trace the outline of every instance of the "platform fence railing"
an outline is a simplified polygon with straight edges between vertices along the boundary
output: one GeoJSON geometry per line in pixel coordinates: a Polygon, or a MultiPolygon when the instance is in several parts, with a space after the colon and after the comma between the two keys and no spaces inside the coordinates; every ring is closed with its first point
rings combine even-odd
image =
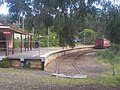
{"type": "Polygon", "coordinates": [[[17,53],[20,53],[35,50],[33,51],[38,51],[39,53],[39,48],[42,46],[40,45],[44,43],[43,42],[37,41],[13,41],[15,42],[11,41],[0,40],[0,56],[5,56],[17,53]]]}

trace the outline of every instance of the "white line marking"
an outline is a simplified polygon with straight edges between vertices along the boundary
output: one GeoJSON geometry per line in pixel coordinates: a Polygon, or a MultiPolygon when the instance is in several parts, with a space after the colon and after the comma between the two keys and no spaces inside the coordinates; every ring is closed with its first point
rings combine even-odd
{"type": "MultiPolygon", "coordinates": [[[[39,55],[39,53],[35,54],[32,56],[35,57],[39,55]]],[[[40,50],[40,55],[41,53],[41,52],[44,50],[40,50]]]]}
{"type": "Polygon", "coordinates": [[[34,57],[38,55],[40,54],[36,54],[34,55],[32,56],[34,57]]]}

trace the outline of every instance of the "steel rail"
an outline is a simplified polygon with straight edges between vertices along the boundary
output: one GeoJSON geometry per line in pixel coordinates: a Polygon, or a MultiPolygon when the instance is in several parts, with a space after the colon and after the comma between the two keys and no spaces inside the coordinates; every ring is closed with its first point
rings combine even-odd
{"type": "Polygon", "coordinates": [[[72,64],[76,71],[81,75],[83,75],[83,74],[78,68],[76,62],[77,58],[83,55],[94,51],[91,51],[94,49],[89,49],[91,50],[85,50],[84,52],[84,50],[79,54],[75,56],[72,60],[73,61],[72,64]]]}
{"type": "MultiPolygon", "coordinates": [[[[66,59],[69,58],[70,56],[73,55],[73,54],[77,56],[74,57],[71,59],[73,62],[72,62],[72,65],[79,74],[83,75],[82,72],[79,71],[79,69],[78,69],[77,65],[75,63],[77,57],[81,56],[81,55],[85,54],[91,51],[90,50],[83,50],[81,49],[82,51],[79,51],[74,53],[70,53],[70,54],[68,54],[63,57],[59,59],[59,61],[56,63],[56,71],[55,71],[58,74],[60,73],[60,65],[62,61],[64,61],[66,59]],[[80,52],[80,54],[78,54],[78,52],[80,52]],[[76,55],[77,53],[78,55],[76,55]]],[[[85,48],[86,49],[86,48],[85,48]]]]}

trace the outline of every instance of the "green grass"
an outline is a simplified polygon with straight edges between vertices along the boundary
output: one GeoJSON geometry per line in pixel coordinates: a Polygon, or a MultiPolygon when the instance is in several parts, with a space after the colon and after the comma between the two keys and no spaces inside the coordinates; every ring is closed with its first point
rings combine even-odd
{"type": "Polygon", "coordinates": [[[18,69],[14,69],[6,68],[8,69],[0,68],[0,70],[2,77],[0,79],[0,83],[8,84],[15,83],[19,83],[23,82],[23,84],[25,80],[26,84],[30,85],[34,87],[35,86],[39,86],[40,84],[51,85],[51,84],[54,85],[64,85],[62,86],[71,85],[108,85],[113,86],[120,85],[120,76],[118,75],[117,75],[113,77],[110,75],[102,75],[102,77],[97,79],[88,78],[84,79],[76,79],[64,78],[49,76],[44,77],[38,74],[39,75],[34,74],[32,70],[26,70],[18,69]]]}
{"type": "MultiPolygon", "coordinates": [[[[114,85],[112,86],[119,85],[120,85],[120,63],[119,62],[115,62],[114,64],[114,68],[115,74],[116,75],[112,76],[112,66],[111,60],[110,60],[106,58],[104,58],[104,53],[106,53],[106,56],[108,52],[98,52],[96,56],[96,57],[99,63],[100,62],[102,64],[106,65],[107,67],[111,69],[111,72],[106,72],[107,74],[102,75],[102,78],[100,78],[99,83],[99,84],[110,85],[114,85]]],[[[120,58],[119,54],[118,56],[117,54],[116,58],[120,58]]]]}
{"type": "Polygon", "coordinates": [[[95,80],[89,79],[73,79],[67,78],[53,77],[45,77],[47,78],[43,78],[42,81],[43,82],[48,84],[52,84],[63,85],[85,85],[94,84],[95,82],[95,80]]]}
{"type": "Polygon", "coordinates": [[[106,75],[103,75],[101,78],[97,79],[89,79],[91,78],[83,79],[74,79],[66,78],[52,77],[43,78],[41,81],[44,83],[49,84],[64,85],[103,85],[106,86],[104,85],[109,86],[107,85],[112,86],[120,85],[120,80],[119,82],[118,77],[115,76],[113,77],[109,75],[110,76],[106,75]]]}
{"type": "Polygon", "coordinates": [[[98,80],[99,84],[104,85],[108,85],[113,86],[120,85],[120,81],[118,80],[119,76],[115,75],[116,76],[108,75],[103,75],[101,79],[98,80]]]}

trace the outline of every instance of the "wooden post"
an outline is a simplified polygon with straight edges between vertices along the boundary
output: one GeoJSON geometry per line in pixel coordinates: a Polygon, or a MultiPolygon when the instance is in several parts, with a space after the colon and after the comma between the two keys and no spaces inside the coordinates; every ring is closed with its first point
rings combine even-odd
{"type": "Polygon", "coordinates": [[[6,56],[8,56],[8,35],[6,33],[6,56]]]}
{"type": "Polygon", "coordinates": [[[21,34],[21,53],[22,51],[22,32],[21,34]]]}
{"type": "Polygon", "coordinates": [[[32,35],[30,35],[30,50],[32,50],[32,35]]]}
{"type": "Polygon", "coordinates": [[[44,72],[44,63],[46,62],[41,62],[41,68],[44,72]]]}
{"type": "Polygon", "coordinates": [[[27,45],[26,40],[26,33],[25,36],[25,44],[24,42],[25,46],[25,52],[26,50],[27,45]]]}
{"type": "Polygon", "coordinates": [[[8,30],[7,32],[3,32],[3,33],[5,36],[5,44],[6,42],[5,47],[6,45],[5,52],[6,56],[10,55],[9,54],[9,41],[8,41],[10,33],[8,30]]]}
{"type": "Polygon", "coordinates": [[[29,35],[28,33],[28,52],[29,50],[29,45],[30,47],[29,42],[30,44],[29,40],[30,42],[29,35]]]}
{"type": "Polygon", "coordinates": [[[14,43],[15,45],[14,40],[14,30],[13,33],[13,38],[12,36],[13,41],[12,52],[13,55],[14,53],[14,45],[15,47],[14,43]]]}

